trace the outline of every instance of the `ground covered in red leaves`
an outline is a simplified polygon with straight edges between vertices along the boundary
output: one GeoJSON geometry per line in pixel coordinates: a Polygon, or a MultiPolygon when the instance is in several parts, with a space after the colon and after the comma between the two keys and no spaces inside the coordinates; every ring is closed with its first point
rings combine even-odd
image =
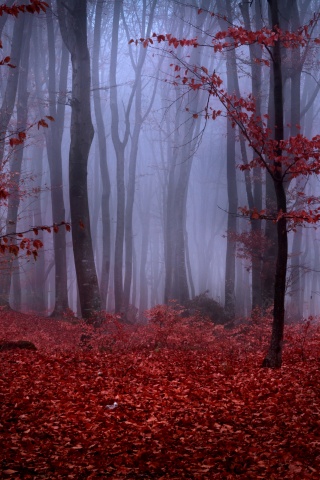
{"type": "Polygon", "coordinates": [[[179,315],[160,306],[151,315],[152,321],[146,326],[124,328],[110,315],[102,328],[95,331],[84,325],[20,314],[2,312],[0,319],[0,340],[29,340],[36,344],[38,351],[18,350],[0,352],[0,478],[89,479],[107,478],[120,479],[318,479],[320,467],[320,326],[315,322],[286,327],[284,362],[281,371],[260,368],[270,333],[270,321],[262,321],[227,330],[196,318],[182,320],[179,315]],[[115,402],[119,405],[111,410],[106,407],[115,402]]]}

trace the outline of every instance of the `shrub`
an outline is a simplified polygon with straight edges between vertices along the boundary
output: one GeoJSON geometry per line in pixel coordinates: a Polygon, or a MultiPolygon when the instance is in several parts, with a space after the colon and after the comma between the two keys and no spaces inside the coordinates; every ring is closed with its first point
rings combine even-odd
{"type": "Polygon", "coordinates": [[[189,301],[185,303],[186,311],[188,316],[192,316],[197,313],[204,317],[209,319],[215,324],[229,326],[233,326],[233,321],[227,315],[223,307],[217,302],[208,296],[208,291],[205,292],[195,297],[189,301]]]}

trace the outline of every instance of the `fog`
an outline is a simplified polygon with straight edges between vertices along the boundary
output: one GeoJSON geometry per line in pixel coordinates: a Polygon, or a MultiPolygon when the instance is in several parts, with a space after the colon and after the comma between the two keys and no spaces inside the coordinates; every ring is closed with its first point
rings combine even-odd
{"type": "MultiPolygon", "coordinates": [[[[30,255],[22,248],[17,257],[6,249],[1,259],[0,305],[44,315],[62,315],[69,308],[81,318],[99,309],[120,313],[129,323],[143,317],[143,311],[155,305],[174,301],[187,306],[189,300],[204,293],[224,307],[230,319],[249,316],[253,307],[267,311],[272,305],[275,271],[276,221],[268,181],[268,171],[259,164],[243,172],[239,167],[254,158],[250,144],[241,142],[239,126],[232,126],[227,112],[217,96],[208,94],[208,85],[200,83],[198,69],[220,76],[225,93],[242,97],[252,94],[257,111],[272,130],[274,120],[272,76],[272,48],[248,44],[214,49],[213,36],[233,25],[258,30],[271,25],[267,2],[254,2],[195,0],[187,3],[173,0],[58,1],[52,0],[45,12],[0,16],[1,59],[9,56],[13,68],[6,64],[0,66],[0,134],[1,182],[10,195],[1,199],[1,238],[21,244],[15,233],[66,222],[72,227],[69,233],[62,224],[58,232],[42,230],[34,237],[32,231],[23,235],[31,240],[30,255]],[[184,39],[197,39],[198,47],[159,42],[154,33],[184,39]],[[255,209],[268,213],[257,218],[243,215],[239,207],[250,207],[250,191],[255,209]],[[43,242],[36,259],[32,253],[35,237],[43,242]],[[23,142],[10,144],[20,131],[27,134],[23,142]],[[139,39],[154,38],[146,47],[139,39]],[[192,75],[200,87],[190,87],[192,75]],[[212,110],[222,110],[214,120],[212,110]]],[[[308,38],[296,48],[282,47],[282,81],[284,96],[284,139],[301,133],[310,139],[319,133],[319,50],[318,1],[280,2],[280,29],[295,33],[302,25],[308,25],[308,38]]],[[[289,177],[285,184],[289,210],[300,207],[314,219],[288,225],[289,256],[286,280],[286,320],[293,321],[319,314],[320,298],[319,232],[317,228],[319,181],[316,169],[312,173],[289,177]]]]}

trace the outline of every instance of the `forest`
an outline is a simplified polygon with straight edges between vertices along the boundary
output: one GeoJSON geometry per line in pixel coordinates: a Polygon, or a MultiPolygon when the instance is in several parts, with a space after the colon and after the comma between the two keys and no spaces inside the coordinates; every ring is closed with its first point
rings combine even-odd
{"type": "Polygon", "coordinates": [[[0,6],[0,478],[151,479],[317,479],[320,471],[320,321],[320,198],[318,176],[320,172],[319,70],[320,54],[320,6],[317,0],[8,0],[0,6]]]}

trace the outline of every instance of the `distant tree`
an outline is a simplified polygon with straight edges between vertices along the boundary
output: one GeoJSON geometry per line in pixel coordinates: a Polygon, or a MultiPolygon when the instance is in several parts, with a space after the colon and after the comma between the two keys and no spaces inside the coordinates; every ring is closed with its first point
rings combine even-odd
{"type": "Polygon", "coordinates": [[[107,159],[106,128],[105,130],[100,94],[100,70],[99,66],[101,37],[101,26],[103,15],[104,0],[97,0],[95,12],[94,35],[94,41],[92,55],[92,75],[93,97],[94,109],[97,129],[99,156],[99,163],[101,176],[102,190],[101,206],[102,220],[102,260],[100,282],[101,305],[103,309],[106,309],[107,296],[109,286],[111,255],[111,241],[110,202],[110,196],[111,192],[110,177],[107,159]]]}
{"type": "MultiPolygon", "coordinates": [[[[47,82],[48,88],[49,110],[50,115],[55,119],[51,127],[46,133],[46,138],[47,152],[50,174],[52,214],[53,223],[65,218],[65,208],[63,195],[62,154],[62,139],[64,126],[65,106],[65,102],[56,95],[57,89],[62,95],[67,89],[67,81],[69,61],[69,53],[63,42],[61,48],[61,56],[59,76],[59,83],[56,79],[56,39],[54,31],[54,15],[52,9],[50,0],[46,15],[48,50],[48,77],[47,82]]],[[[56,317],[61,316],[68,308],[67,268],[65,231],[62,228],[54,237],[55,292],[54,306],[51,316],[56,317]]],[[[39,50],[39,57],[42,55],[39,50]]],[[[37,86],[39,91],[40,85],[37,86]]]]}
{"type": "MultiPolygon", "coordinates": [[[[133,129],[131,137],[131,145],[129,161],[129,172],[127,186],[127,192],[125,212],[125,273],[124,282],[123,305],[126,311],[130,303],[130,295],[132,283],[133,259],[133,211],[135,199],[137,161],[138,157],[139,140],[143,124],[146,120],[152,107],[155,97],[158,82],[155,80],[153,91],[144,112],[142,108],[142,91],[143,87],[142,76],[142,72],[146,57],[146,49],[141,49],[137,59],[134,58],[131,47],[129,47],[130,60],[135,76],[134,85],[135,91],[134,112],[133,129]]],[[[142,19],[140,36],[149,36],[152,30],[154,16],[157,0],[153,0],[150,5],[150,11],[148,11],[146,2],[143,2],[141,15],[142,19]]],[[[129,29],[125,17],[124,12],[122,12],[122,18],[126,31],[128,40],[130,40],[129,29]]]]}
{"type": "Polygon", "coordinates": [[[125,122],[123,138],[120,138],[119,115],[117,80],[118,47],[119,41],[119,28],[121,8],[123,2],[120,0],[114,3],[110,66],[110,83],[112,86],[110,93],[111,123],[111,135],[116,157],[116,178],[117,202],[116,225],[115,243],[114,266],[114,287],[115,311],[118,313],[123,310],[123,259],[124,237],[125,207],[125,184],[124,173],[125,151],[129,139],[130,129],[129,117],[133,99],[134,90],[131,95],[125,113],[125,122]]]}
{"type": "MultiPolygon", "coordinates": [[[[0,286],[0,302],[2,306],[9,307],[9,300],[12,272],[12,266],[15,259],[22,250],[28,255],[32,255],[37,259],[38,249],[42,247],[42,242],[39,237],[33,240],[25,236],[25,234],[37,234],[42,227],[31,227],[22,232],[17,229],[18,213],[21,195],[20,190],[20,184],[21,168],[24,150],[23,145],[28,132],[35,124],[28,125],[28,103],[29,93],[27,89],[28,82],[30,43],[32,28],[32,18],[29,14],[45,12],[48,4],[42,1],[32,0],[28,5],[21,1],[16,3],[8,2],[4,5],[0,5],[0,13],[1,17],[0,28],[1,33],[8,15],[16,17],[13,29],[11,51],[10,55],[0,61],[1,68],[8,68],[7,73],[8,77],[0,111],[0,155],[1,171],[0,194],[2,207],[5,199],[7,205],[6,224],[4,230],[4,234],[0,236],[0,248],[3,255],[1,263],[4,268],[2,272],[0,286]],[[17,95],[16,122],[16,130],[7,131],[14,110],[17,95]],[[9,167],[9,174],[4,170],[9,167]],[[8,145],[11,151],[5,150],[8,145]]],[[[54,120],[48,116],[46,120],[42,119],[37,122],[39,127],[48,127],[47,119],[54,120]]],[[[0,48],[2,48],[1,39],[0,48]]]]}

